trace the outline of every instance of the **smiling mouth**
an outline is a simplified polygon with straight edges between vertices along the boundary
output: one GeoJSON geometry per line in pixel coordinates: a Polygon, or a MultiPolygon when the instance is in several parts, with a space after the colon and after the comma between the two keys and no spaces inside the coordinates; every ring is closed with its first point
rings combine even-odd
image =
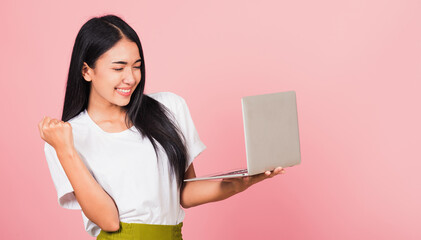
{"type": "Polygon", "coordinates": [[[121,95],[125,96],[129,96],[131,93],[131,89],[123,89],[115,88],[117,92],[121,95]]]}
{"type": "Polygon", "coordinates": [[[124,93],[128,93],[132,90],[129,89],[125,90],[127,89],[122,89],[116,88],[116,90],[124,93]]]}

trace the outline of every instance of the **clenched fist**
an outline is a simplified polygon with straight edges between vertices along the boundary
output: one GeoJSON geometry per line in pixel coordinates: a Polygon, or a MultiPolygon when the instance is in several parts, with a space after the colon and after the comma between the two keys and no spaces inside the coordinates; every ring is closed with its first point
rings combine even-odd
{"type": "Polygon", "coordinates": [[[41,138],[53,147],[54,147],[56,151],[62,151],[70,149],[74,147],[73,143],[73,139],[72,128],[70,123],[62,121],[48,117],[44,117],[38,124],[39,129],[41,138]]]}

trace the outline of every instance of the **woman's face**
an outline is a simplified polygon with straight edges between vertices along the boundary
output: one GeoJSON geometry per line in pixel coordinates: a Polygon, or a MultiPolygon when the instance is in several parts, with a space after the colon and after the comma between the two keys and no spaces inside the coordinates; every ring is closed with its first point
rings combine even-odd
{"type": "Polygon", "coordinates": [[[85,62],[82,73],[86,81],[91,81],[91,89],[89,99],[89,105],[95,105],[95,107],[124,106],[130,102],[130,98],[133,92],[139,83],[141,78],[141,73],[140,69],[141,61],[138,48],[136,44],[126,38],[122,38],[110,49],[98,58],[95,64],[95,68],[90,68],[85,62]]]}

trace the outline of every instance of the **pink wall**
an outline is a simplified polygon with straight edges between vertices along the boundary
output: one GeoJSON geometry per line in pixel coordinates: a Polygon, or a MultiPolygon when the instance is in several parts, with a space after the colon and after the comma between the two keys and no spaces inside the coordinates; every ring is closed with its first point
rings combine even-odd
{"type": "Polygon", "coordinates": [[[245,156],[240,96],[291,90],[297,91],[302,157],[302,165],[286,170],[285,174],[257,185],[231,199],[186,210],[184,233],[186,239],[421,239],[421,183],[420,124],[421,82],[421,2],[406,0],[356,0],[240,1],[65,1],[17,1],[0,2],[1,33],[0,58],[1,109],[2,115],[1,136],[0,187],[2,191],[0,211],[1,226],[0,239],[93,239],[84,231],[80,212],[60,208],[43,153],[43,142],[39,136],[37,124],[44,115],[60,117],[71,50],[78,30],[90,17],[108,13],[118,14],[134,27],[142,39],[147,67],[147,92],[172,91],[186,98],[201,138],[208,148],[194,163],[198,174],[244,166],[245,156]]]}

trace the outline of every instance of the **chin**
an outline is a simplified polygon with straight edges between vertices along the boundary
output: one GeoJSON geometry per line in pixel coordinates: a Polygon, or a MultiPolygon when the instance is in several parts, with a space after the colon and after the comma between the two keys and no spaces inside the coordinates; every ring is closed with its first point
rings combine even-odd
{"type": "Polygon", "coordinates": [[[120,102],[115,102],[114,104],[121,107],[126,106],[131,102],[129,101],[118,101],[120,102]]]}

